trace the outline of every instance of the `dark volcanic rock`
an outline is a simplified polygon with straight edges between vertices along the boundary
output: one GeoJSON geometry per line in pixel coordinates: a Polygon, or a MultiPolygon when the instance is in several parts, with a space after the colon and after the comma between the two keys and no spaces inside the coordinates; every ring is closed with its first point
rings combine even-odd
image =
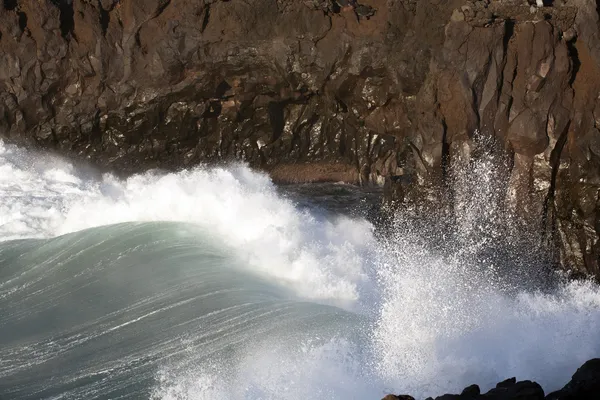
{"type": "Polygon", "coordinates": [[[513,378],[506,381],[499,383],[497,387],[484,394],[480,394],[479,388],[476,384],[464,389],[460,395],[448,394],[438,397],[434,400],[544,400],[544,392],[540,385],[534,382],[528,381],[518,382],[513,378]]]}
{"type": "Polygon", "coordinates": [[[513,380],[504,382],[500,384],[498,384],[496,388],[491,390],[482,396],[483,399],[496,400],[507,400],[511,399],[528,400],[544,400],[544,392],[540,385],[534,382],[526,381],[516,382],[513,380]]]}
{"type": "Polygon", "coordinates": [[[546,398],[548,400],[592,400],[600,398],[600,359],[594,359],[587,362],[581,367],[576,372],[573,376],[571,381],[561,390],[549,394],[546,398]]]}
{"type": "Polygon", "coordinates": [[[468,388],[459,395],[454,395],[448,394],[437,398],[434,400],[544,400],[544,392],[540,385],[534,382],[526,381],[517,382],[513,377],[512,379],[499,383],[497,387],[484,394],[479,394],[479,391],[471,390],[466,390],[473,387],[468,388]]]}
{"type": "Polygon", "coordinates": [[[468,399],[471,398],[475,398],[480,395],[480,390],[479,386],[474,384],[466,388],[461,392],[461,396],[468,399]]]}
{"type": "Polygon", "coordinates": [[[412,396],[406,395],[391,395],[391,394],[386,396],[381,400],[415,400],[412,396]]]}
{"type": "MultiPolygon", "coordinates": [[[[544,398],[544,391],[538,383],[530,381],[517,381],[516,378],[511,378],[497,384],[495,388],[484,394],[480,394],[480,388],[476,385],[472,385],[464,389],[460,395],[456,394],[447,394],[435,398],[435,400],[553,400],[595,400],[600,398],[600,359],[593,359],[588,361],[576,371],[571,380],[563,389],[552,393],[544,398]]],[[[412,397],[407,395],[388,395],[381,400],[412,399],[412,397]]],[[[426,400],[433,400],[433,398],[429,398],[426,400]]]]}
{"type": "Polygon", "coordinates": [[[507,197],[509,205],[540,226],[559,246],[561,264],[600,277],[600,130],[600,41],[597,3],[591,0],[563,0],[552,7],[532,8],[522,1],[363,0],[359,1],[304,0],[17,0],[0,4],[0,136],[9,140],[58,151],[125,174],[155,167],[175,170],[203,162],[239,159],[266,170],[282,181],[343,180],[353,182],[384,184],[387,178],[390,197],[407,201],[442,201],[434,196],[447,178],[446,167],[456,160],[476,158],[475,132],[492,139],[509,159],[507,197]]]}

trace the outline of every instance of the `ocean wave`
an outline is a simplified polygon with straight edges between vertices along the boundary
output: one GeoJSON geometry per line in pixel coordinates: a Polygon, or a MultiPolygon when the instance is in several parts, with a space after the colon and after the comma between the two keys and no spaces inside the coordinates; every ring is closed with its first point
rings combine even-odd
{"type": "Polygon", "coordinates": [[[474,382],[485,388],[509,376],[538,380],[548,391],[562,386],[581,362],[600,354],[600,289],[590,282],[555,282],[549,287],[537,282],[535,249],[529,249],[532,256],[519,258],[497,228],[504,222],[481,196],[494,196],[493,165],[480,163],[469,177],[478,184],[457,185],[462,217],[451,234],[401,215],[382,236],[370,222],[359,217],[324,215],[320,210],[302,207],[286,196],[264,175],[239,164],[218,168],[200,167],[177,173],[152,172],[123,179],[84,171],[63,160],[0,143],[0,392],[16,399],[62,398],[243,399],[300,399],[377,398],[387,392],[408,392],[423,396],[458,390],[474,382]],[[495,252],[513,254],[507,258],[497,257],[495,252]]]}

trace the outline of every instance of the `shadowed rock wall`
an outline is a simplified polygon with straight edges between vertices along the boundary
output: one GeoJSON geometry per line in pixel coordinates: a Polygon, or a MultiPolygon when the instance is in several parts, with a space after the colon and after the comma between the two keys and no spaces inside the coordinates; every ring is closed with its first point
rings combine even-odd
{"type": "Polygon", "coordinates": [[[330,0],[3,0],[0,4],[0,135],[12,141],[49,149],[124,173],[159,167],[173,170],[203,162],[240,159],[268,171],[279,181],[343,180],[353,182],[386,184],[397,200],[439,202],[451,163],[475,160],[481,147],[473,137],[475,131],[507,159],[506,204],[536,222],[559,243],[561,264],[599,276],[600,188],[600,35],[596,0],[555,0],[550,7],[537,8],[526,1],[404,0],[361,0],[358,5],[342,7],[330,0]]]}

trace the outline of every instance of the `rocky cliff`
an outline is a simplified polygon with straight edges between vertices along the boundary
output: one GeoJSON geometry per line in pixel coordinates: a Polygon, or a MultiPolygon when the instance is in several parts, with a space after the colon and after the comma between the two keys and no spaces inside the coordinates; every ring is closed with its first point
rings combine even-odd
{"type": "Polygon", "coordinates": [[[507,206],[533,221],[559,245],[561,264],[599,277],[600,233],[600,39],[598,2],[590,0],[544,1],[544,8],[526,1],[404,0],[58,0],[2,0],[0,14],[0,136],[17,143],[55,150],[75,158],[89,159],[99,166],[125,173],[156,167],[175,169],[218,160],[239,159],[266,170],[279,181],[313,181],[336,180],[387,185],[387,193],[395,200],[437,202],[448,183],[451,165],[476,159],[483,146],[507,159],[503,180],[507,206]]]}

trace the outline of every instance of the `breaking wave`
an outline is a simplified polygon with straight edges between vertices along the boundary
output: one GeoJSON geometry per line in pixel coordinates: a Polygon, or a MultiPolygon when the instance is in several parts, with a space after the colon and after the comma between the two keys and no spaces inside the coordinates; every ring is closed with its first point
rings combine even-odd
{"type": "Polygon", "coordinates": [[[155,399],[304,399],[381,398],[386,392],[407,392],[420,397],[455,391],[476,382],[486,389],[498,381],[512,376],[539,381],[546,390],[559,389],[582,362],[600,354],[600,289],[590,282],[540,284],[534,271],[545,267],[534,257],[494,257],[503,252],[514,254],[512,246],[496,234],[498,213],[481,202],[481,196],[493,197],[493,165],[481,164],[469,173],[478,183],[476,192],[457,185],[461,218],[449,232],[422,228],[422,220],[401,214],[384,235],[362,216],[324,212],[320,207],[300,207],[297,201],[272,183],[267,176],[240,165],[217,168],[200,167],[177,173],[149,172],[122,180],[110,175],[97,176],[60,159],[0,143],[0,394],[12,399],[148,398],[155,399]]]}

